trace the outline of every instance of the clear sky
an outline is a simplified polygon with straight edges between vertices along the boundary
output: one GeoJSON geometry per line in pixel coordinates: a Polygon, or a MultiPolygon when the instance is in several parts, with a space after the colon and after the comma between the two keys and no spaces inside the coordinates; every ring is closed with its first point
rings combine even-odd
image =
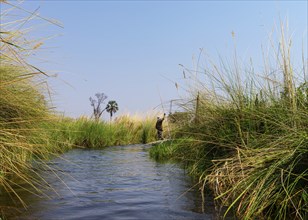
{"type": "Polygon", "coordinates": [[[37,65],[53,73],[58,73],[57,77],[50,82],[55,92],[54,103],[58,110],[69,116],[91,115],[92,111],[89,100],[96,92],[103,92],[108,95],[108,100],[116,100],[122,113],[141,113],[148,112],[161,103],[179,97],[174,82],[180,82],[182,77],[182,70],[179,63],[189,67],[193,67],[193,57],[198,57],[200,47],[212,56],[222,55],[227,58],[233,51],[233,41],[231,33],[234,32],[239,56],[245,59],[250,57],[259,60],[262,55],[260,51],[261,44],[268,41],[268,35],[279,21],[287,18],[294,42],[300,44],[294,48],[296,54],[301,55],[302,40],[307,53],[307,1],[165,1],[77,1],[35,0],[25,2],[22,6],[32,12],[40,6],[39,12],[43,17],[56,19],[62,23],[64,28],[50,25],[41,27],[35,32],[47,36],[60,35],[44,42],[41,53],[37,52],[37,65]]]}

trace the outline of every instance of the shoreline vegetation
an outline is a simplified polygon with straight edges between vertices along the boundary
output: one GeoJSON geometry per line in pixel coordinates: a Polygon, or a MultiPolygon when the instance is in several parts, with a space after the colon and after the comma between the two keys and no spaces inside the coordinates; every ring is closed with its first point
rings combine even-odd
{"type": "MultiPolygon", "coordinates": [[[[260,79],[254,71],[253,66],[241,67],[236,59],[232,64],[222,61],[218,64],[209,61],[209,67],[202,67],[192,75],[193,83],[191,95],[193,101],[182,105],[185,111],[173,113],[168,116],[172,139],[150,148],[150,156],[158,161],[171,160],[181,163],[194,176],[198,178],[202,195],[208,188],[212,191],[218,204],[227,208],[227,212],[235,212],[240,219],[307,219],[308,206],[307,184],[308,144],[308,101],[307,64],[303,57],[303,68],[292,68],[290,50],[291,39],[287,39],[282,28],[282,39],[279,43],[279,53],[274,55],[272,60],[265,58],[263,75],[260,79]],[[204,76],[204,81],[198,79],[197,74],[204,76]]],[[[43,167],[45,160],[75,147],[98,148],[115,145],[123,145],[152,142],[156,139],[155,118],[150,116],[145,119],[138,119],[128,116],[120,116],[112,122],[97,121],[84,117],[74,119],[56,114],[52,109],[49,99],[48,74],[26,62],[29,51],[38,49],[42,43],[25,40],[21,30],[6,29],[6,25],[1,23],[0,59],[0,194],[3,189],[23,201],[13,189],[19,184],[12,180],[17,177],[32,186],[35,191],[39,191],[37,179],[27,174],[31,167],[31,160],[40,161],[43,167]]],[[[0,203],[0,217],[5,215],[0,203]]],[[[190,70],[183,69],[188,74],[190,70]]]]}
{"type": "Polygon", "coordinates": [[[158,161],[171,160],[181,163],[194,176],[198,178],[202,195],[206,194],[206,189],[210,189],[214,194],[216,203],[226,208],[225,216],[230,210],[241,219],[307,219],[308,205],[308,84],[306,76],[307,70],[307,59],[303,57],[303,66],[299,68],[293,67],[290,53],[292,40],[286,37],[284,27],[281,25],[281,39],[278,43],[279,52],[271,58],[264,58],[263,75],[257,74],[252,66],[241,66],[236,58],[230,64],[221,59],[219,64],[209,61],[208,67],[198,67],[199,71],[192,71],[184,67],[184,71],[191,74],[193,81],[191,96],[192,104],[180,105],[186,110],[171,115],[174,140],[151,148],[150,155],[158,161]],[[197,75],[202,75],[203,81],[199,80],[197,75]]]}

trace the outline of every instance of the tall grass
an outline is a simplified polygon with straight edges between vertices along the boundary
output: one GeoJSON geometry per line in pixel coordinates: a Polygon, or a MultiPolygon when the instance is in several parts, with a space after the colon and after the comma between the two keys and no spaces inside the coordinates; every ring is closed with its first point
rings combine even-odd
{"type": "Polygon", "coordinates": [[[28,72],[22,67],[3,65],[3,62],[0,67],[0,74],[1,78],[0,85],[0,186],[3,186],[5,190],[14,192],[13,187],[16,183],[11,179],[17,176],[27,182],[34,186],[31,182],[31,178],[25,174],[25,171],[31,167],[30,160],[33,156],[37,156],[41,157],[51,152],[46,147],[47,142],[44,138],[44,132],[41,128],[42,121],[48,121],[50,118],[48,107],[44,98],[38,89],[38,86],[28,76],[28,72]]]}
{"type": "MultiPolygon", "coordinates": [[[[218,201],[224,206],[228,206],[227,211],[234,210],[241,219],[307,219],[308,147],[308,85],[306,79],[300,76],[301,72],[295,72],[296,68],[292,67],[290,51],[291,40],[287,39],[282,28],[279,51],[275,56],[275,66],[264,65],[264,75],[260,77],[254,71],[253,66],[241,66],[237,59],[230,63],[221,60],[218,65],[212,62],[200,72],[192,73],[195,80],[192,92],[194,105],[185,105],[186,112],[181,114],[185,116],[179,123],[175,122],[173,126],[178,127],[175,136],[177,140],[167,148],[161,146],[152,149],[152,156],[158,158],[171,158],[181,162],[188,167],[192,174],[198,176],[202,186],[206,185],[212,189],[218,201]],[[205,81],[197,80],[196,74],[202,75],[205,81]]],[[[303,63],[304,68],[297,68],[306,73],[307,63],[303,63]]]]}
{"type": "Polygon", "coordinates": [[[155,138],[155,126],[154,117],[150,117],[143,119],[136,119],[136,117],[125,116],[121,116],[112,122],[98,121],[93,120],[83,117],[75,119],[64,117],[63,118],[59,117],[56,123],[52,124],[54,128],[49,127],[50,133],[50,140],[59,145],[66,147],[71,146],[71,147],[94,148],[100,148],[108,146],[123,145],[142,143],[147,143],[153,141],[155,138]]]}
{"type": "MultiPolygon", "coordinates": [[[[50,115],[48,102],[44,95],[47,93],[46,82],[46,74],[31,65],[27,61],[28,55],[33,52],[36,42],[28,41],[25,37],[23,27],[25,23],[33,18],[32,16],[16,21],[7,21],[6,17],[11,9],[7,11],[1,11],[0,66],[0,193],[4,190],[10,192],[19,198],[19,196],[14,189],[17,184],[16,177],[28,183],[33,187],[34,191],[39,189],[35,185],[37,179],[28,175],[26,171],[31,167],[30,160],[34,157],[42,158],[43,156],[51,153],[46,147],[46,139],[44,139],[44,133],[41,129],[41,123],[50,120],[50,115]]],[[[1,8],[3,7],[4,1],[1,1],[1,8]]]]}

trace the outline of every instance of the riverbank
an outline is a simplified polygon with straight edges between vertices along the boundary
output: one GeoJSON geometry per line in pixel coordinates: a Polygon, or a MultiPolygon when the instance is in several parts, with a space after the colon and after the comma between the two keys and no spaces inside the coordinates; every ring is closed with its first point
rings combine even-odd
{"type": "Polygon", "coordinates": [[[275,66],[264,66],[264,76],[258,77],[253,67],[240,66],[236,59],[232,65],[221,60],[219,64],[213,64],[208,67],[201,67],[204,81],[196,79],[197,73],[192,73],[192,78],[198,80],[193,82],[193,89],[190,102],[194,105],[185,105],[185,111],[174,114],[170,116],[171,125],[175,141],[164,143],[151,149],[150,155],[157,160],[173,160],[179,162],[189,170],[191,174],[199,179],[202,190],[209,187],[213,192],[217,201],[222,206],[227,207],[227,211],[234,210],[241,219],[307,219],[308,151],[308,85],[304,77],[300,75],[307,70],[307,64],[303,63],[304,70],[291,66],[290,45],[291,39],[282,38],[278,45],[279,54],[274,61],[275,66]]]}

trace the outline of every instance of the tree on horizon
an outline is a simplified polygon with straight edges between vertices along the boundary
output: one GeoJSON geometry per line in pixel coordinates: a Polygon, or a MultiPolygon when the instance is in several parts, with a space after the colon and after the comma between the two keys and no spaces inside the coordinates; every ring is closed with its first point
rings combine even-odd
{"type": "Polygon", "coordinates": [[[113,100],[109,101],[105,109],[106,109],[107,112],[110,113],[110,122],[112,119],[113,114],[114,114],[119,110],[117,102],[113,100]]]}
{"type": "Polygon", "coordinates": [[[91,96],[89,99],[91,103],[91,105],[93,108],[93,115],[96,121],[98,121],[102,114],[106,109],[107,108],[101,109],[101,106],[107,98],[107,97],[108,96],[103,93],[96,93],[95,95],[97,99],[93,99],[91,96]]]}

